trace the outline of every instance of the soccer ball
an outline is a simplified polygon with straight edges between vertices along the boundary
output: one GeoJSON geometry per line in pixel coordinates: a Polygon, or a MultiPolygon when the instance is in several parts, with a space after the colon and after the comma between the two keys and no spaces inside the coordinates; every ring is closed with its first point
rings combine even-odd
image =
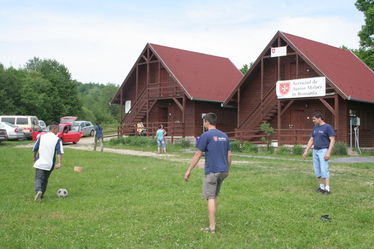
{"type": "Polygon", "coordinates": [[[67,189],[66,189],[60,188],[62,189],[58,189],[57,194],[58,197],[62,197],[63,198],[68,196],[68,192],[67,189]]]}

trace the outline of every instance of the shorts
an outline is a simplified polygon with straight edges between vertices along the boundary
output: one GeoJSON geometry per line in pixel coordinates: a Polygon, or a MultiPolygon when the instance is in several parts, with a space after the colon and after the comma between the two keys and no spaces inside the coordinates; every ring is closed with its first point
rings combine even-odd
{"type": "Polygon", "coordinates": [[[326,154],[328,149],[326,148],[324,149],[320,149],[318,150],[314,149],[313,152],[313,161],[315,176],[319,178],[329,178],[329,169],[328,160],[325,160],[324,157],[326,154]]]}
{"type": "Polygon", "coordinates": [[[166,143],[164,139],[162,140],[158,140],[157,138],[157,145],[158,147],[163,146],[161,147],[166,148],[166,143]]]}
{"type": "Polygon", "coordinates": [[[215,199],[219,194],[222,183],[224,179],[228,176],[228,172],[219,172],[215,173],[210,173],[206,175],[205,175],[203,187],[202,192],[202,198],[207,199],[215,199]]]}

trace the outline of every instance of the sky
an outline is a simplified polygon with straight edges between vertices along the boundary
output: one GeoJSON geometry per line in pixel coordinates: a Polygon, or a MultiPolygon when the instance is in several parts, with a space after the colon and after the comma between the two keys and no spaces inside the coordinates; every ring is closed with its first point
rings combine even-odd
{"type": "Polygon", "coordinates": [[[364,23],[364,15],[355,8],[353,0],[238,0],[187,0],[160,0],[156,1],[136,0],[104,0],[0,0],[0,63],[7,67],[23,68],[27,61],[35,57],[43,59],[54,59],[67,67],[74,79],[84,83],[91,82],[121,84],[133,66],[146,44],[151,43],[225,57],[229,58],[238,68],[255,61],[265,47],[278,30],[338,47],[344,45],[350,48],[358,48],[359,42],[358,33],[364,23]]]}

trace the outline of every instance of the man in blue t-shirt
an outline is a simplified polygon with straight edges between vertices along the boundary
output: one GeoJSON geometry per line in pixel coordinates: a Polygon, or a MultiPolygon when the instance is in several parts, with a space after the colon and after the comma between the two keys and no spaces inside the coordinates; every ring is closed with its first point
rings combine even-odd
{"type": "Polygon", "coordinates": [[[197,150],[184,176],[185,181],[188,181],[192,170],[197,164],[203,153],[205,152],[205,178],[203,186],[202,198],[207,199],[208,201],[208,205],[209,227],[200,229],[203,231],[207,231],[215,234],[215,227],[216,199],[219,193],[222,182],[228,176],[228,172],[231,165],[232,157],[230,145],[228,136],[220,130],[216,129],[217,117],[215,113],[208,113],[203,118],[204,126],[208,131],[202,134],[197,142],[197,150]]]}
{"type": "Polygon", "coordinates": [[[312,120],[315,126],[312,131],[311,136],[307,144],[307,146],[303,154],[304,159],[305,159],[311,146],[313,145],[313,160],[315,176],[319,179],[320,187],[315,191],[325,194],[330,194],[330,184],[329,169],[328,160],[330,159],[331,153],[335,143],[335,134],[333,128],[328,124],[324,122],[322,114],[320,112],[316,112],[312,114],[312,120]]]}
{"type": "Polygon", "coordinates": [[[100,149],[102,153],[103,151],[103,146],[104,142],[103,137],[103,128],[101,127],[99,122],[97,122],[96,126],[94,128],[95,132],[94,145],[94,151],[96,151],[97,144],[100,142],[100,149]]]}

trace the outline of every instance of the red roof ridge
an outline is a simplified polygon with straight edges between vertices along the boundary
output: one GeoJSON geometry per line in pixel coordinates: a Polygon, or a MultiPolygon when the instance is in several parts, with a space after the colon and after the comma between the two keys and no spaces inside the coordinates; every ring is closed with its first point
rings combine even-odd
{"type": "Polygon", "coordinates": [[[349,50],[348,50],[334,46],[330,45],[326,43],[320,42],[310,39],[295,35],[280,31],[279,32],[287,37],[287,36],[291,36],[301,39],[316,43],[326,46],[336,49],[342,50],[347,52],[347,53],[351,51],[349,50]]]}
{"type": "Polygon", "coordinates": [[[203,55],[208,56],[220,58],[230,60],[228,57],[219,56],[205,53],[199,52],[188,50],[178,48],[162,45],[151,43],[147,43],[151,46],[157,46],[166,48],[171,49],[183,51],[191,53],[203,55]]]}

